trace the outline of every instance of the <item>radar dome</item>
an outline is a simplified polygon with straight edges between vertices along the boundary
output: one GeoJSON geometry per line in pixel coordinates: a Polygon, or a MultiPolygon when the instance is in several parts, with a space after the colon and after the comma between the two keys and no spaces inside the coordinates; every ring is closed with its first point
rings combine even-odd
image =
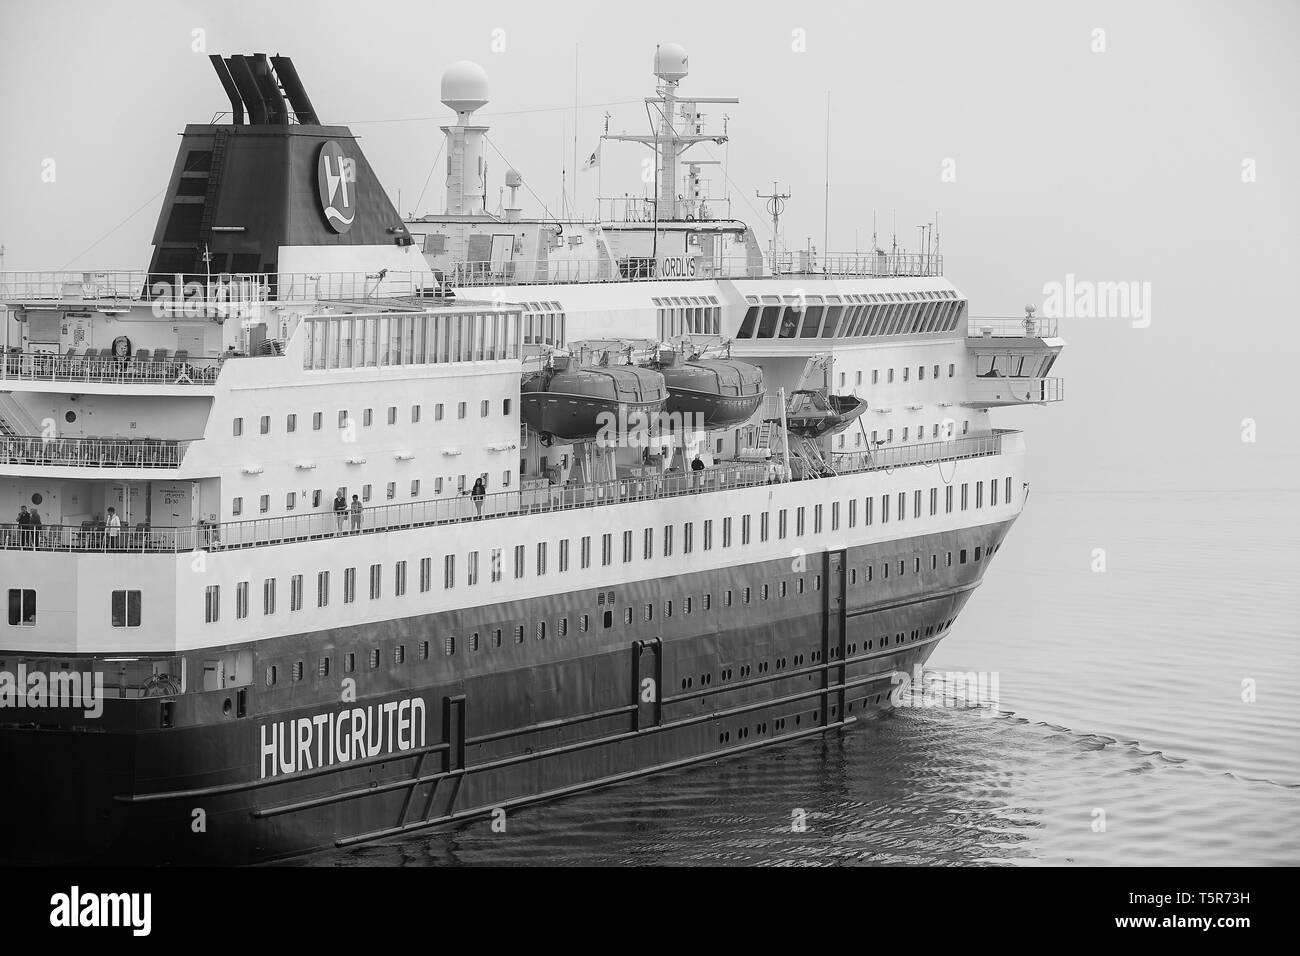
{"type": "Polygon", "coordinates": [[[516,170],[512,168],[507,170],[505,177],[505,186],[512,188],[516,188],[522,184],[522,178],[520,173],[516,170]]]}
{"type": "Polygon", "coordinates": [[[658,47],[655,55],[654,72],[656,76],[665,81],[676,82],[688,75],[688,57],[684,47],[674,43],[667,43],[658,47]]]}
{"type": "Polygon", "coordinates": [[[486,71],[478,64],[471,61],[458,61],[447,68],[441,79],[441,102],[458,113],[472,112],[484,106],[489,100],[488,81],[486,71]]]}

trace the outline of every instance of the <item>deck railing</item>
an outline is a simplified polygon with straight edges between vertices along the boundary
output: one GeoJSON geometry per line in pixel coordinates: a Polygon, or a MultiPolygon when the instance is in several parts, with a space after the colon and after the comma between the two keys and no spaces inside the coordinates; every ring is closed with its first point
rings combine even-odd
{"type": "Polygon", "coordinates": [[[52,438],[0,435],[0,464],[39,465],[90,468],[178,468],[191,441],[143,439],[85,438],[52,438]]]}
{"type": "Polygon", "coordinates": [[[215,383],[223,359],[215,357],[187,357],[178,362],[175,358],[158,361],[131,359],[127,360],[88,358],[84,352],[80,354],[64,355],[28,352],[12,352],[5,354],[0,365],[0,380],[58,381],[121,384],[210,385],[215,383]]]}
{"type": "Polygon", "coordinates": [[[1056,337],[1058,333],[1058,319],[1054,317],[1022,317],[1017,318],[1009,317],[990,317],[984,318],[968,317],[967,336],[974,338],[992,337],[997,338],[1019,337],[1044,338],[1056,337]]]}
{"type": "MultiPolygon", "coordinates": [[[[364,508],[357,527],[351,515],[323,512],[174,528],[122,527],[117,536],[110,536],[102,522],[85,522],[80,526],[47,526],[25,532],[12,523],[0,526],[0,548],[67,551],[176,552],[234,549],[497,518],[509,516],[588,508],[696,494],[712,494],[767,484],[770,472],[764,463],[730,463],[697,472],[635,477],[578,485],[560,485],[485,495],[480,504],[467,496],[364,508]]],[[[873,452],[834,456],[835,470],[842,475],[1000,454],[1003,430],[990,435],[877,449],[873,452]]]]}

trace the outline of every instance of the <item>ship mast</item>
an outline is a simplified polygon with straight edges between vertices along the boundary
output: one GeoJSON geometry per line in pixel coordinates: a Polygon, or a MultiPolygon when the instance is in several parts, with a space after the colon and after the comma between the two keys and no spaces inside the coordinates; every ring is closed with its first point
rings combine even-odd
{"type": "Polygon", "coordinates": [[[710,141],[720,145],[727,143],[727,133],[711,134],[702,132],[696,107],[699,103],[736,104],[739,100],[733,97],[700,97],[678,98],[678,83],[688,75],[688,56],[681,46],[669,43],[656,47],[654,72],[659,82],[656,86],[656,96],[646,98],[646,104],[655,106],[660,115],[658,128],[653,135],[607,134],[602,138],[618,141],[642,143],[651,146],[656,155],[656,220],[675,220],[683,218],[683,204],[677,193],[678,172],[682,154],[696,143],[710,141]],[[680,105],[682,121],[679,125],[677,117],[680,105]]]}

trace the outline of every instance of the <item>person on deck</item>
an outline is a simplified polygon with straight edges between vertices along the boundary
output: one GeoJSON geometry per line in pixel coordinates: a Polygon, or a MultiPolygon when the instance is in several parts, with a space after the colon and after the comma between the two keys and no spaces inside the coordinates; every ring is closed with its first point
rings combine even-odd
{"type": "Polygon", "coordinates": [[[486,492],[486,488],[484,480],[481,475],[475,482],[471,491],[471,496],[474,502],[476,509],[476,518],[481,518],[483,505],[486,492]]]}
{"type": "Polygon", "coordinates": [[[697,490],[703,486],[703,472],[705,469],[705,465],[697,451],[691,465],[692,473],[693,482],[692,480],[693,487],[697,490]]]}
{"type": "Polygon", "coordinates": [[[121,521],[114,508],[110,506],[107,510],[106,532],[107,544],[107,550],[118,550],[120,542],[121,521]]]}
{"type": "Polygon", "coordinates": [[[21,507],[16,519],[18,531],[18,543],[20,548],[26,548],[28,544],[28,539],[30,531],[30,515],[25,505],[21,507]]]}
{"type": "Polygon", "coordinates": [[[361,531],[363,506],[356,494],[353,494],[351,500],[351,529],[353,533],[361,531]]]}
{"type": "Polygon", "coordinates": [[[336,518],[337,532],[341,534],[345,528],[345,523],[347,518],[348,504],[344,489],[340,487],[336,492],[336,496],[333,502],[333,509],[336,518]]]}

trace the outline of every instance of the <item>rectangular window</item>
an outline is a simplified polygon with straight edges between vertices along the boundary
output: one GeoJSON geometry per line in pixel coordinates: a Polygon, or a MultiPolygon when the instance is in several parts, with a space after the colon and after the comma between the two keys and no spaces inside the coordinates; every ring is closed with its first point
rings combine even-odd
{"type": "Polygon", "coordinates": [[[796,509],[796,536],[802,536],[805,531],[805,507],[800,507],[796,509]]]}
{"type": "Polygon", "coordinates": [[[913,502],[913,518],[920,518],[922,515],[922,491],[918,489],[914,491],[913,502]]]}
{"type": "Polygon", "coordinates": [[[722,527],[722,548],[730,547],[731,543],[731,537],[732,517],[724,517],[722,527]]]}
{"type": "Polygon", "coordinates": [[[322,571],[318,573],[318,607],[324,607],[328,606],[329,600],[329,571],[322,571]]]}
{"type": "Polygon", "coordinates": [[[421,593],[428,592],[431,588],[431,557],[425,557],[420,560],[419,581],[419,589],[421,593]]]}
{"type": "Polygon", "coordinates": [[[288,492],[286,495],[286,501],[285,506],[287,511],[291,511],[295,509],[296,505],[296,492],[288,492]]]}
{"type": "Polygon", "coordinates": [[[382,565],[377,563],[370,566],[370,599],[373,600],[380,598],[381,589],[382,565]]]}
{"type": "Polygon", "coordinates": [[[742,546],[750,544],[751,534],[751,516],[747,514],[742,516],[742,542],[742,546]]]}
{"type": "Polygon", "coordinates": [[[411,406],[410,419],[411,423],[419,423],[421,415],[421,407],[418,403],[411,406]]]}
{"type": "Polygon", "coordinates": [[[436,403],[435,406],[435,421],[441,421],[443,418],[443,409],[444,407],[442,403],[436,403]]]}
{"type": "Polygon", "coordinates": [[[269,502],[270,498],[269,494],[264,494],[260,496],[259,503],[259,513],[265,513],[269,512],[269,502]]]}
{"type": "Polygon", "coordinates": [[[997,479],[992,479],[990,482],[990,506],[998,506],[998,483],[997,479]]]}
{"type": "Polygon", "coordinates": [[[537,544],[536,555],[536,572],[538,576],[545,575],[547,567],[547,545],[544,541],[537,544]]]}
{"type": "Polygon", "coordinates": [[[396,491],[396,482],[388,482],[386,486],[386,499],[391,500],[395,499],[396,491]]]}
{"type": "Polygon", "coordinates": [[[339,429],[343,429],[347,428],[349,420],[348,412],[345,410],[339,410],[337,416],[337,426],[339,429]]]}
{"type": "Polygon", "coordinates": [[[767,542],[769,535],[770,513],[764,512],[760,514],[760,542],[767,542]]]}
{"type": "Polygon", "coordinates": [[[686,522],[683,526],[683,553],[688,554],[692,552],[693,546],[693,522],[686,522]]]}
{"type": "Polygon", "coordinates": [[[296,414],[292,413],[288,413],[286,419],[286,433],[292,433],[296,431],[296,414]]]}
{"type": "Polygon", "coordinates": [[[953,485],[948,485],[945,489],[945,513],[951,513],[953,509],[953,485]]]}
{"type": "Polygon", "coordinates": [[[10,588],[8,592],[8,623],[12,626],[34,626],[36,622],[36,593],[35,589],[10,588]]]}
{"type": "MultiPolygon", "coordinates": [[[[114,590],[112,594],[111,607],[111,619],[113,627],[139,627],[141,622],[141,590],[114,590]]],[[[27,591],[32,594],[34,599],[34,591],[27,591]]]]}
{"type": "Polygon", "coordinates": [[[907,515],[906,500],[906,492],[898,492],[897,513],[897,520],[901,521],[906,519],[907,515]]]}
{"type": "Polygon", "coordinates": [[[395,425],[397,418],[397,406],[389,406],[387,412],[387,423],[390,425],[395,425]]]}
{"type": "Polygon", "coordinates": [[[298,611],[302,609],[303,603],[303,577],[300,573],[291,577],[291,611],[298,611]]]}
{"type": "Polygon", "coordinates": [[[982,508],[984,499],[984,485],[983,481],[978,481],[975,486],[976,494],[976,499],[975,508],[982,508]]]}
{"type": "Polygon", "coordinates": [[[276,606],[276,578],[266,578],[264,582],[263,595],[264,615],[274,614],[276,606]]]}
{"type": "Polygon", "coordinates": [[[480,417],[488,417],[489,413],[490,404],[489,400],[483,399],[480,404],[480,417]]]}
{"type": "Polygon", "coordinates": [[[205,592],[205,619],[206,623],[213,623],[219,621],[220,603],[220,585],[211,585],[206,587],[205,592]]]}
{"type": "Polygon", "coordinates": [[[937,515],[938,503],[938,489],[935,488],[930,489],[929,504],[929,512],[931,516],[937,515]]]}
{"type": "Polygon", "coordinates": [[[270,415],[265,415],[260,417],[260,434],[264,435],[269,433],[270,423],[270,415]]]}
{"type": "Polygon", "coordinates": [[[664,548],[664,556],[667,557],[671,556],[673,552],[674,525],[665,525],[663,534],[664,548]]]}
{"type": "Polygon", "coordinates": [[[232,506],[231,510],[232,516],[238,516],[242,514],[242,496],[233,498],[232,502],[232,506]]]}
{"type": "Polygon", "coordinates": [[[452,589],[455,585],[455,556],[450,554],[444,556],[444,589],[452,589]]]}
{"type": "Polygon", "coordinates": [[[356,568],[346,568],[344,571],[344,588],[343,599],[345,604],[349,604],[355,602],[355,584],[356,568]]]}
{"type": "Polygon", "coordinates": [[[1005,490],[1004,501],[1006,504],[1010,504],[1012,500],[1012,490],[1011,477],[1007,476],[1005,479],[1005,490]]]}
{"type": "Polygon", "coordinates": [[[562,539],[559,543],[559,564],[558,568],[560,573],[564,573],[568,571],[569,565],[569,539],[562,539]]]}
{"type": "Polygon", "coordinates": [[[363,411],[363,427],[370,427],[373,422],[373,410],[369,408],[365,408],[363,411]]]}
{"type": "Polygon", "coordinates": [[[463,401],[458,403],[457,415],[458,419],[463,419],[466,417],[467,407],[467,403],[463,401]]]}
{"type": "Polygon", "coordinates": [[[242,417],[237,417],[233,419],[233,436],[238,437],[242,435],[243,420],[242,417]]]}
{"type": "Polygon", "coordinates": [[[643,560],[649,560],[653,558],[653,528],[645,528],[643,534],[643,560]]]}
{"type": "Polygon", "coordinates": [[[821,533],[823,520],[823,505],[819,504],[814,506],[814,534],[821,533]]]}
{"type": "Polygon", "coordinates": [[[864,525],[869,526],[873,523],[873,518],[874,498],[869,497],[864,500],[864,525]]]}
{"type": "Polygon", "coordinates": [[[492,582],[499,582],[502,578],[502,567],[503,563],[502,556],[502,549],[496,548],[491,550],[489,559],[490,563],[490,578],[492,582]]]}
{"type": "Polygon", "coordinates": [[[246,619],[249,613],[249,581],[237,582],[236,589],[236,619],[246,619]]]}
{"type": "MultiPolygon", "coordinates": [[[[836,532],[839,528],[840,518],[840,502],[832,502],[831,517],[831,530],[836,532]]],[[[818,514],[817,531],[820,531],[820,506],[818,506],[818,514]]]]}
{"type": "Polygon", "coordinates": [[[881,523],[888,523],[890,511],[890,494],[885,494],[881,496],[881,523]]]}
{"type": "Polygon", "coordinates": [[[525,545],[516,545],[514,549],[514,575],[515,579],[519,579],[523,578],[525,570],[525,545]]]}
{"type": "Polygon", "coordinates": [[[712,527],[713,523],[711,519],[706,519],[703,523],[703,546],[704,550],[711,550],[712,546],[712,527]]]}
{"type": "Polygon", "coordinates": [[[612,559],[612,536],[609,532],[602,535],[602,566],[610,566],[612,559]]]}
{"type": "Polygon", "coordinates": [[[395,596],[403,596],[406,592],[407,568],[407,562],[404,560],[395,563],[395,596]]]}
{"type": "Polygon", "coordinates": [[[622,545],[622,559],[625,564],[632,560],[632,551],[633,547],[632,532],[626,529],[623,534],[622,545]]]}
{"type": "Polygon", "coordinates": [[[787,532],[787,513],[786,509],[781,509],[778,514],[778,540],[785,539],[787,532]]]}
{"type": "Polygon", "coordinates": [[[323,413],[319,411],[313,413],[313,430],[320,430],[323,426],[323,413]]]}
{"type": "Polygon", "coordinates": [[[968,484],[964,482],[961,486],[960,503],[960,510],[965,511],[968,507],[968,484]]]}

